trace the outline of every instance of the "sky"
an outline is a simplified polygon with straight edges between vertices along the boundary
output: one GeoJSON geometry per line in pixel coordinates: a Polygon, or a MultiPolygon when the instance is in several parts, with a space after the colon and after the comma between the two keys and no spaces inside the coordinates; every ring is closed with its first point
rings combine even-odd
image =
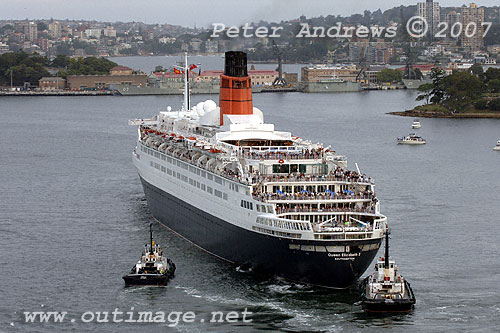
{"type": "MultiPolygon", "coordinates": [[[[116,22],[141,21],[147,23],[166,23],[193,27],[194,25],[207,27],[214,23],[223,23],[227,25],[240,25],[261,20],[270,21],[277,21],[297,18],[302,14],[308,17],[324,15],[340,15],[344,16],[362,12],[366,9],[375,12],[379,7],[383,10],[402,5],[415,5],[417,0],[386,0],[382,1],[366,0],[351,1],[341,0],[187,0],[24,0],[0,0],[0,19],[80,19],[116,22]]],[[[440,6],[460,6],[471,1],[443,0],[440,6]]],[[[499,0],[479,0],[476,4],[487,6],[499,6],[499,0]]]]}

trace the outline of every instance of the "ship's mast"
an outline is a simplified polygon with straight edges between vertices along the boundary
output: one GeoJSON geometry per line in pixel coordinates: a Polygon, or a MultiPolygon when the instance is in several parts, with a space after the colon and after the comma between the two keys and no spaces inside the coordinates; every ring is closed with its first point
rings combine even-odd
{"type": "Polygon", "coordinates": [[[389,268],[389,233],[390,233],[388,229],[386,230],[385,245],[385,253],[384,268],[387,269],[389,268]]]}
{"type": "Polygon", "coordinates": [[[150,247],[151,245],[150,253],[152,256],[153,252],[153,243],[152,228],[152,223],[150,223],[150,247]]]}
{"type": "Polygon", "coordinates": [[[184,107],[185,111],[186,111],[190,110],[189,91],[189,86],[188,82],[189,78],[189,72],[188,61],[187,52],[185,52],[184,67],[184,107]]]}

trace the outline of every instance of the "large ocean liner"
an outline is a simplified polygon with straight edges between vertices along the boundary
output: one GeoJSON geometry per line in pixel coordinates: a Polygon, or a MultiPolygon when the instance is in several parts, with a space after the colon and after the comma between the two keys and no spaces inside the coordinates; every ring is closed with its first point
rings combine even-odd
{"type": "Polygon", "coordinates": [[[138,126],[138,142],[133,154],[133,162],[137,168],[151,212],[159,222],[194,245],[219,258],[257,273],[269,274],[293,281],[327,287],[345,288],[353,284],[365,271],[377,253],[386,230],[387,218],[381,214],[372,179],[361,172],[347,169],[347,160],[332,149],[293,135],[289,132],[275,130],[274,125],[265,123],[263,113],[253,106],[250,78],[247,74],[247,55],[242,52],[226,52],[225,69],[220,81],[219,108],[211,99],[190,108],[187,86],[182,109],[173,112],[170,107],[149,119],[132,119],[129,124],[138,126]]]}

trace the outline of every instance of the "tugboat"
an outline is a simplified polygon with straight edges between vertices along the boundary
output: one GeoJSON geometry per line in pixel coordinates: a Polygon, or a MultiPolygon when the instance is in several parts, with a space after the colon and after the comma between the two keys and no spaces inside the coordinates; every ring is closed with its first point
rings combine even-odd
{"type": "Polygon", "coordinates": [[[421,124],[418,119],[415,119],[412,124],[412,128],[414,129],[418,129],[421,128],[421,124]]]}
{"type": "Polygon", "coordinates": [[[143,286],[147,285],[156,286],[163,286],[167,283],[169,279],[173,277],[176,267],[174,263],[168,258],[164,257],[160,246],[153,241],[152,230],[152,224],[150,224],[150,249],[146,243],[144,252],[141,258],[132,268],[129,274],[123,277],[126,286],[143,286]]]}
{"type": "Polygon", "coordinates": [[[421,145],[426,144],[426,140],[419,136],[414,133],[412,133],[408,135],[408,136],[400,138],[397,138],[397,142],[398,144],[417,145],[421,145]]]}
{"type": "Polygon", "coordinates": [[[416,300],[412,289],[409,283],[399,273],[398,267],[393,260],[389,259],[389,232],[387,229],[385,240],[385,257],[381,257],[376,263],[374,273],[364,279],[361,284],[361,303],[367,312],[407,312],[412,310],[416,300]]]}

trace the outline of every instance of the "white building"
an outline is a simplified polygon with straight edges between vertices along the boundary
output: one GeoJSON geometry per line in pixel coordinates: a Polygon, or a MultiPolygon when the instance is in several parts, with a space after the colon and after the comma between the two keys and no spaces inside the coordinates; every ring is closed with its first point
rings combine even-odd
{"type": "Polygon", "coordinates": [[[0,42],[0,55],[3,54],[8,53],[9,51],[9,46],[6,44],[2,42],[0,42]]]}
{"type": "Polygon", "coordinates": [[[100,38],[102,34],[102,29],[96,28],[89,28],[91,29],[86,29],[85,32],[87,38],[93,38],[100,39],[100,38]]]}
{"type": "Polygon", "coordinates": [[[176,39],[175,37],[163,37],[159,38],[159,43],[168,44],[173,43],[177,40],[176,39]]]}

